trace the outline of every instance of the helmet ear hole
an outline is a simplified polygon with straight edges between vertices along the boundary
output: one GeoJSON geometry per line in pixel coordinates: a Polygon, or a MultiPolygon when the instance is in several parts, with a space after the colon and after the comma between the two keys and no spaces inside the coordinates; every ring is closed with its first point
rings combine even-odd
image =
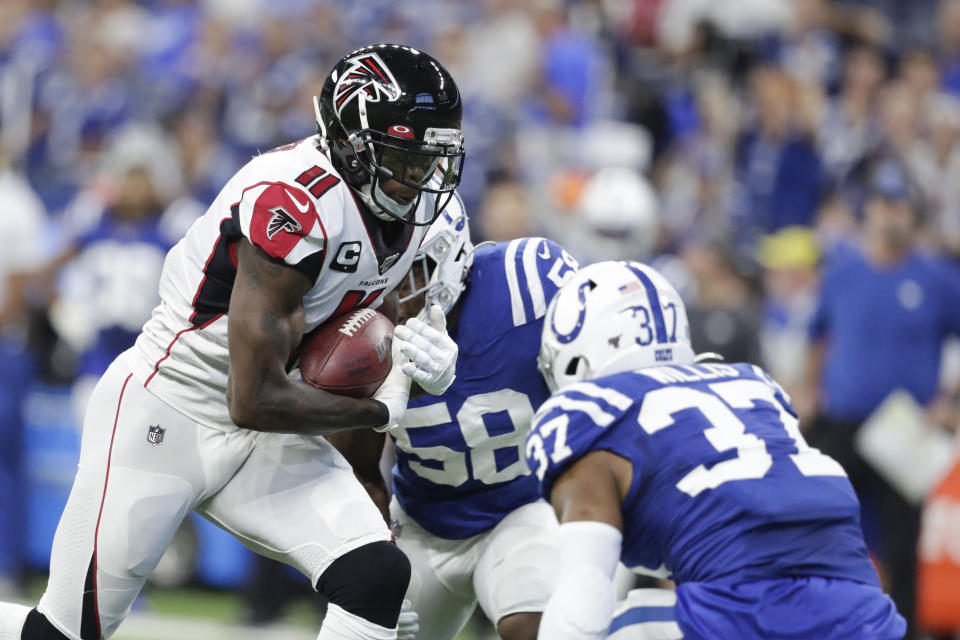
{"type": "Polygon", "coordinates": [[[582,358],[578,356],[570,359],[564,372],[568,376],[575,376],[579,368],[580,362],[582,358]]]}

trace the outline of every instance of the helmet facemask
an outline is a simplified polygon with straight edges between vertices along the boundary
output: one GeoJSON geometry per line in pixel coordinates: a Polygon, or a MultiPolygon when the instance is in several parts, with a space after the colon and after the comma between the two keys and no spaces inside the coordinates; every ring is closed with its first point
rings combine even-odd
{"type": "Polygon", "coordinates": [[[436,303],[446,315],[453,309],[464,289],[473,259],[473,246],[470,240],[468,221],[459,199],[455,199],[454,204],[446,210],[431,228],[415,257],[404,288],[404,293],[399,300],[400,304],[413,300],[419,296],[424,295],[423,312],[436,303]]]}
{"type": "Polygon", "coordinates": [[[366,172],[368,179],[358,188],[362,196],[380,218],[386,220],[398,220],[417,226],[431,225],[448,205],[461,179],[464,155],[461,130],[453,129],[427,128],[424,142],[400,136],[410,128],[394,126],[387,134],[369,128],[350,133],[349,140],[358,164],[366,172]],[[381,186],[386,181],[394,181],[415,195],[409,202],[404,203],[390,197],[381,186]],[[412,219],[424,193],[434,194],[434,210],[427,220],[419,222],[412,219]]]}

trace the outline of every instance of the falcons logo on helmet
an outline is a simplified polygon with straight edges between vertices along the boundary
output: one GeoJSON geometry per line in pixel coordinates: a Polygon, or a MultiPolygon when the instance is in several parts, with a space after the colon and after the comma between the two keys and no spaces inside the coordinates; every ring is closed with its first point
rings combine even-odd
{"type": "Polygon", "coordinates": [[[302,229],[302,225],[281,207],[277,207],[269,210],[273,214],[267,225],[267,239],[272,240],[275,235],[281,231],[285,231],[291,233],[297,233],[302,229]]]}
{"type": "Polygon", "coordinates": [[[347,60],[348,66],[337,80],[333,97],[336,110],[338,116],[342,113],[344,106],[361,91],[365,92],[367,102],[379,102],[383,95],[387,101],[393,101],[399,99],[401,92],[399,85],[388,68],[376,53],[366,53],[347,60]]]}

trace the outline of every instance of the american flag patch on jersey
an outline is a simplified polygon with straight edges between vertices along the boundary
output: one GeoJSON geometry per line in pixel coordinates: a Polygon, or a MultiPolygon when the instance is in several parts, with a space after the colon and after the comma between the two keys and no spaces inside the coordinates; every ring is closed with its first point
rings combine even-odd
{"type": "Polygon", "coordinates": [[[162,443],[164,438],[165,429],[157,425],[152,425],[148,427],[147,441],[154,445],[158,445],[162,443]]]}

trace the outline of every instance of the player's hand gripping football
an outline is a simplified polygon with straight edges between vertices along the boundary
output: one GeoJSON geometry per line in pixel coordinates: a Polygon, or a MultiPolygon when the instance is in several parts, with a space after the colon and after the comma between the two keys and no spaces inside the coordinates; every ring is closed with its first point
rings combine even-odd
{"type": "Polygon", "coordinates": [[[402,340],[398,340],[395,333],[392,343],[392,367],[384,381],[374,394],[373,399],[378,401],[385,405],[388,411],[388,421],[383,425],[374,429],[377,431],[386,431],[397,425],[404,415],[409,398],[411,379],[404,371],[404,367],[410,363],[406,356],[401,351],[402,340]]]}
{"type": "Polygon", "coordinates": [[[448,336],[446,329],[446,317],[439,305],[432,305],[428,311],[429,324],[417,318],[410,318],[405,325],[395,327],[395,339],[399,338],[402,353],[409,358],[409,363],[403,365],[403,371],[414,380],[429,394],[439,395],[445,392],[454,381],[458,350],[457,344],[448,336]]]}

